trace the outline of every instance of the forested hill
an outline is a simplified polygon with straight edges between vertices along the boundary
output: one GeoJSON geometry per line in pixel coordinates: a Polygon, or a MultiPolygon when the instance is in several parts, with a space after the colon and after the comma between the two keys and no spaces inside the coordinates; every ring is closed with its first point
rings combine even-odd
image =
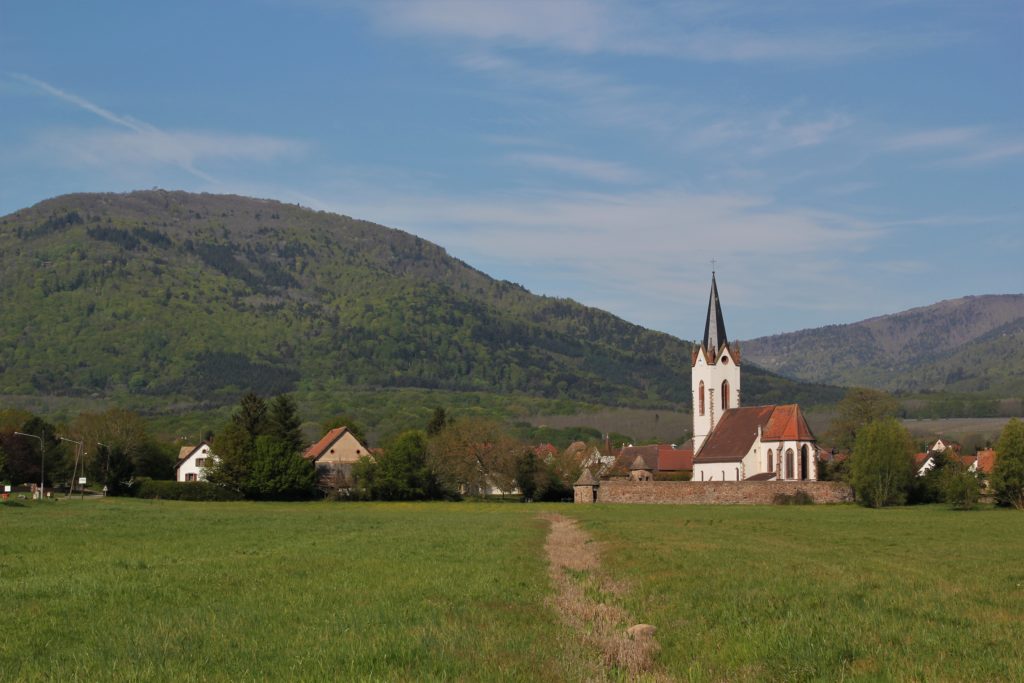
{"type": "Polygon", "coordinates": [[[835,325],[756,339],[743,343],[745,357],[770,369],[794,378],[838,384],[871,386],[888,390],[977,392],[1000,397],[1024,396],[1024,294],[1008,294],[965,297],[846,325],[835,325]]]}
{"type": "MultiPolygon", "coordinates": [[[[267,200],[155,190],[122,194],[75,194],[53,198],[0,219],[0,394],[129,396],[136,394],[226,404],[250,387],[263,393],[366,387],[421,387],[463,391],[516,392],[612,405],[679,405],[689,401],[690,343],[625,322],[611,314],[564,299],[536,296],[517,284],[495,280],[447,254],[443,248],[410,234],[352,218],[267,200]]],[[[748,366],[743,380],[747,401],[799,400],[808,403],[834,400],[838,390],[797,384],[748,366]]]]}

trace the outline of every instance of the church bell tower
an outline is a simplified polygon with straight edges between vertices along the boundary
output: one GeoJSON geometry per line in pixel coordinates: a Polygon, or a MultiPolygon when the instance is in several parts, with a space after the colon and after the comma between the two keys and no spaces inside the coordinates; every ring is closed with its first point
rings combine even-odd
{"type": "Polygon", "coordinates": [[[693,351],[691,378],[693,402],[693,429],[694,453],[698,452],[726,409],[740,407],[741,390],[740,383],[740,356],[738,344],[728,342],[714,271],[703,339],[700,347],[693,351]]]}

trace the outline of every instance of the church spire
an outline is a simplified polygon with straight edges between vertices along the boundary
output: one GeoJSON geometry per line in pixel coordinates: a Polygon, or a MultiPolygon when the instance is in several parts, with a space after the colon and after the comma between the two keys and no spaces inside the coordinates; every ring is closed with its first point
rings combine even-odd
{"type": "Polygon", "coordinates": [[[703,347],[715,354],[720,347],[728,342],[714,272],[713,270],[711,291],[703,340],[703,347]]]}

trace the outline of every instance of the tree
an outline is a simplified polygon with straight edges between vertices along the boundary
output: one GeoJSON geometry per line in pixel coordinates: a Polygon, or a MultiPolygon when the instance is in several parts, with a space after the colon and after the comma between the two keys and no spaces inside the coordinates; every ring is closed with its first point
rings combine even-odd
{"type": "Polygon", "coordinates": [[[859,429],[871,422],[896,415],[900,406],[895,398],[885,392],[863,388],[852,388],[837,405],[837,414],[825,435],[825,440],[840,450],[848,452],[854,445],[859,429]]]}
{"type": "Polygon", "coordinates": [[[439,406],[435,408],[433,415],[427,425],[426,430],[427,435],[432,437],[437,435],[452,422],[451,417],[448,416],[444,408],[439,406]]]}
{"type": "Polygon", "coordinates": [[[1024,422],[1014,417],[1007,423],[1002,432],[996,446],[996,459],[991,478],[991,485],[998,504],[1012,506],[1019,510],[1024,510],[1024,422]]]}
{"type": "Polygon", "coordinates": [[[248,392],[241,398],[238,411],[233,414],[232,420],[251,440],[259,436],[265,434],[268,424],[268,407],[264,399],[252,392],[248,392]]]}
{"type": "Polygon", "coordinates": [[[287,444],[292,451],[301,452],[303,445],[303,440],[301,430],[301,420],[298,415],[296,403],[290,395],[284,394],[278,396],[270,403],[267,434],[281,440],[287,444]]]}
{"type": "Polygon", "coordinates": [[[427,464],[428,440],[424,431],[410,430],[399,435],[375,458],[363,457],[356,464],[354,473],[359,490],[363,497],[378,500],[421,500],[445,497],[446,492],[427,464]]]}
{"type": "Polygon", "coordinates": [[[232,419],[217,435],[211,450],[217,455],[206,469],[206,477],[208,481],[245,495],[250,469],[249,455],[253,448],[255,439],[251,438],[240,423],[232,419]]]}
{"type": "Polygon", "coordinates": [[[493,420],[473,417],[455,421],[430,441],[429,452],[429,464],[445,484],[452,488],[463,490],[470,495],[482,495],[493,486],[507,492],[513,488],[516,459],[522,448],[506,431],[503,426],[493,420]]]}
{"type": "Polygon", "coordinates": [[[126,449],[121,444],[112,447],[100,446],[91,466],[95,473],[92,478],[106,487],[108,495],[113,496],[125,495],[129,490],[134,471],[134,465],[126,449]]]}
{"type": "Polygon", "coordinates": [[[69,428],[72,434],[84,443],[84,451],[89,454],[86,458],[86,468],[95,471],[94,462],[98,456],[98,444],[102,443],[109,447],[122,449],[136,465],[149,439],[145,423],[139,415],[132,411],[115,407],[99,413],[87,412],[80,413],[72,422],[69,428]]]}
{"type": "Polygon", "coordinates": [[[305,459],[284,440],[271,436],[260,436],[255,439],[249,461],[243,487],[243,493],[247,498],[259,500],[292,500],[308,498],[312,495],[316,481],[315,465],[310,461],[305,459]]]}
{"type": "Polygon", "coordinates": [[[538,472],[538,467],[537,458],[534,452],[528,449],[524,453],[517,461],[516,466],[516,483],[521,493],[524,500],[528,502],[533,500],[538,488],[537,482],[538,472]]]}
{"type": "Polygon", "coordinates": [[[977,474],[969,470],[958,457],[953,457],[943,469],[940,481],[941,483],[942,499],[955,509],[966,510],[975,508],[980,497],[981,489],[981,483],[977,474]]]}
{"type": "Polygon", "coordinates": [[[907,430],[892,416],[870,422],[859,429],[851,458],[850,472],[852,485],[860,502],[871,507],[880,507],[904,502],[914,477],[913,442],[907,430]]]}

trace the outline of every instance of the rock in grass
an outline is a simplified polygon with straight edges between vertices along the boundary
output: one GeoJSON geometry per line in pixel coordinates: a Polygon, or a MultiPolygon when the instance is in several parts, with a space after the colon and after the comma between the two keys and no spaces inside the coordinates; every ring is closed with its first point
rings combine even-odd
{"type": "Polygon", "coordinates": [[[649,624],[637,624],[628,628],[626,632],[632,639],[644,639],[653,637],[656,631],[656,627],[649,624]]]}

